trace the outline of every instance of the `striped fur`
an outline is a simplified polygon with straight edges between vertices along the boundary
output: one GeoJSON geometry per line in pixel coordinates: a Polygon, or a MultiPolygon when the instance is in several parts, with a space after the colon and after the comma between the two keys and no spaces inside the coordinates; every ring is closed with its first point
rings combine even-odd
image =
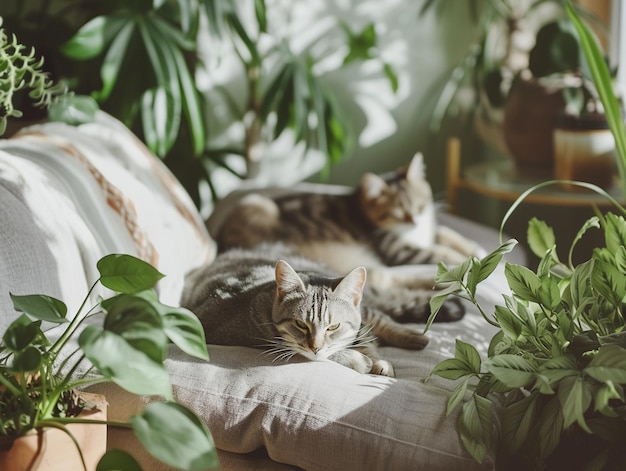
{"type": "Polygon", "coordinates": [[[396,275],[387,268],[405,265],[443,262],[456,264],[479,252],[478,245],[446,227],[437,227],[431,189],[424,176],[422,157],[418,154],[407,168],[383,177],[368,173],[363,176],[361,184],[350,194],[295,193],[271,199],[260,194],[252,194],[243,198],[226,219],[216,235],[219,250],[224,251],[233,248],[251,248],[265,241],[280,241],[294,247],[299,254],[324,263],[338,273],[345,273],[355,266],[364,265],[368,269],[370,282],[377,283],[379,289],[406,288],[421,288],[432,286],[432,280],[414,279],[396,275]]]}
{"type": "MultiPolygon", "coordinates": [[[[332,360],[361,372],[393,376],[393,366],[379,357],[375,347],[378,342],[409,349],[423,349],[429,341],[418,329],[405,323],[425,322],[429,314],[429,302],[433,294],[434,279],[419,277],[402,265],[443,261],[450,263],[460,262],[476,250],[475,244],[450,230],[436,227],[431,190],[424,177],[421,157],[416,157],[404,171],[383,178],[372,174],[365,175],[360,186],[350,194],[294,194],[271,199],[260,194],[251,194],[243,198],[227,217],[216,236],[220,253],[213,263],[189,275],[182,303],[200,317],[209,343],[262,347],[279,359],[287,359],[296,355],[315,360],[332,360]]],[[[436,318],[440,321],[460,320],[464,313],[462,304],[447,300],[436,318]]]]}
{"type": "Polygon", "coordinates": [[[399,324],[383,312],[380,294],[372,292],[366,285],[366,269],[357,267],[344,276],[338,276],[323,265],[298,256],[282,244],[264,244],[252,250],[236,249],[220,254],[214,262],[189,274],[181,304],[196,313],[202,323],[208,343],[262,348],[280,360],[288,359],[296,355],[312,360],[331,360],[360,372],[394,376],[392,364],[379,357],[376,348],[377,338],[404,348],[421,349],[429,342],[419,330],[399,324]]]}

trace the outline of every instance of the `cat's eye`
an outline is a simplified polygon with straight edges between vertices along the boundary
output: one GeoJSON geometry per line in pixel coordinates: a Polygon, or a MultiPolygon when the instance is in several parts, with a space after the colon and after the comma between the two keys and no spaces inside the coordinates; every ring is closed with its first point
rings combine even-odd
{"type": "Polygon", "coordinates": [[[340,325],[338,322],[337,324],[333,324],[327,327],[327,331],[334,331],[338,329],[340,325]]]}
{"type": "Polygon", "coordinates": [[[308,330],[308,326],[304,321],[297,319],[295,321],[296,326],[300,329],[305,330],[305,331],[308,330]]]}

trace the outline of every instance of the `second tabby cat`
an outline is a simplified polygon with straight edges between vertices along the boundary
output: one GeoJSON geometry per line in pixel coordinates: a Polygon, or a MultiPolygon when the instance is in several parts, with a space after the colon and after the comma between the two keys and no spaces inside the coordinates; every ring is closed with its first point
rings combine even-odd
{"type": "Polygon", "coordinates": [[[220,252],[234,247],[251,248],[264,241],[282,241],[307,258],[320,261],[338,273],[346,273],[355,266],[364,265],[368,271],[368,284],[380,290],[407,288],[432,288],[434,279],[421,277],[401,265],[406,265],[443,262],[457,264],[465,260],[468,256],[480,254],[482,249],[475,243],[449,228],[437,225],[431,187],[425,178],[422,156],[418,153],[406,168],[383,177],[370,173],[364,175],[360,184],[354,191],[344,194],[327,194],[298,192],[272,198],[260,193],[253,193],[243,197],[227,216],[215,235],[220,252]]]}
{"type": "MultiPolygon", "coordinates": [[[[211,264],[196,270],[188,275],[181,304],[196,313],[203,325],[208,343],[264,348],[278,358],[287,359],[297,354],[312,360],[331,360],[360,372],[394,376],[392,365],[378,356],[376,345],[377,339],[390,345],[411,349],[423,349],[429,340],[417,329],[400,322],[423,322],[428,314],[428,300],[432,294],[431,290],[397,290],[378,293],[366,284],[366,270],[362,267],[353,268],[346,276],[339,276],[323,264],[298,256],[282,244],[260,244],[252,250],[233,249],[219,255],[211,264]]],[[[453,319],[462,316],[462,307],[455,302],[447,301],[439,314],[453,319]]]]}

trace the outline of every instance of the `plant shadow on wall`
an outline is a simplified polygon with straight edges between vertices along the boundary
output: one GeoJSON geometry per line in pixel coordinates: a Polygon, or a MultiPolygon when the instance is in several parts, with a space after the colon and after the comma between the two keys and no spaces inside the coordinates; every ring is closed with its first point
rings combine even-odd
{"type": "MultiPolygon", "coordinates": [[[[175,0],[125,2],[102,0],[90,2],[33,2],[30,7],[20,0],[4,0],[0,8],[7,29],[43,54],[53,78],[66,80],[72,91],[92,96],[104,110],[114,115],[135,131],[180,179],[196,203],[200,205],[200,187],[204,181],[215,197],[217,191],[210,176],[218,168],[237,178],[255,177],[258,173],[265,145],[289,133],[294,146],[299,143],[307,150],[314,149],[322,155],[326,169],[347,154],[353,142],[353,132],[324,81],[318,66],[325,56],[316,55],[314,43],[296,52],[290,41],[270,32],[281,30],[282,25],[269,23],[278,16],[279,3],[260,0],[244,4],[230,0],[175,0]],[[219,139],[212,133],[213,104],[199,90],[197,78],[202,75],[227,106],[231,121],[244,130],[233,139],[219,139]],[[245,85],[236,96],[211,78],[211,64],[229,61],[229,55],[235,57],[236,68],[245,85]]],[[[377,36],[373,22],[356,32],[337,20],[334,27],[341,32],[346,51],[341,68],[355,61],[370,60],[375,57],[377,36]]],[[[382,70],[393,88],[397,87],[397,79],[391,65],[385,64],[382,70]]],[[[289,22],[289,7],[284,15],[289,22]]]]}
{"type": "MultiPolygon", "coordinates": [[[[528,244],[541,260],[536,271],[506,262],[504,270],[511,292],[503,295],[504,304],[496,307],[493,313],[485,312],[475,299],[477,286],[494,271],[502,258],[517,243],[512,239],[481,260],[474,258],[452,269],[440,264],[436,281],[448,285],[445,293],[432,299],[431,307],[434,314],[447,295],[459,296],[475,304],[486,322],[500,329],[491,340],[487,359],[483,360],[473,345],[457,340],[454,358],[444,360],[433,369],[432,374],[460,382],[448,401],[448,411],[461,407],[458,425],[459,436],[468,452],[480,463],[494,449],[497,469],[516,470],[558,470],[562,469],[619,470],[626,468],[626,297],[626,208],[597,186],[582,182],[569,182],[601,193],[615,205],[616,213],[598,214],[583,225],[573,243],[567,261],[560,260],[556,253],[554,232],[547,224],[536,219],[529,221],[528,244]],[[596,248],[589,259],[575,266],[571,259],[577,243],[588,230],[600,229],[604,235],[604,245],[596,248]]],[[[613,91],[611,75],[591,33],[569,3],[567,12],[577,32],[616,142],[621,180],[626,195],[626,136],[621,107],[613,91]]],[[[502,228],[510,215],[533,188],[521,196],[503,219],[502,228]]]]}

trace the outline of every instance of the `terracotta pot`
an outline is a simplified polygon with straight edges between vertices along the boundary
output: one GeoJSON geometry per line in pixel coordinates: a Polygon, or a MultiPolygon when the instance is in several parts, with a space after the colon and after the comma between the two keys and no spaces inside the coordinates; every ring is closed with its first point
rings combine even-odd
{"type": "Polygon", "coordinates": [[[520,77],[512,85],[504,110],[503,132],[506,144],[520,172],[530,174],[542,176],[551,176],[554,163],[553,132],[558,118],[563,112],[565,105],[561,86],[520,77]]]}
{"type": "MultiPolygon", "coordinates": [[[[79,471],[83,469],[79,454],[74,443],[65,432],[57,429],[45,429],[41,431],[34,431],[14,441],[10,449],[0,452],[0,470],[13,471],[79,471]]],[[[83,424],[69,424],[67,427],[77,439],[80,445],[88,471],[95,471],[98,462],[106,450],[107,425],[83,424]]],[[[81,397],[87,401],[97,403],[97,409],[82,412],[78,417],[93,420],[106,420],[106,410],[107,406],[104,396],[87,393],[81,393],[81,397]]]]}

